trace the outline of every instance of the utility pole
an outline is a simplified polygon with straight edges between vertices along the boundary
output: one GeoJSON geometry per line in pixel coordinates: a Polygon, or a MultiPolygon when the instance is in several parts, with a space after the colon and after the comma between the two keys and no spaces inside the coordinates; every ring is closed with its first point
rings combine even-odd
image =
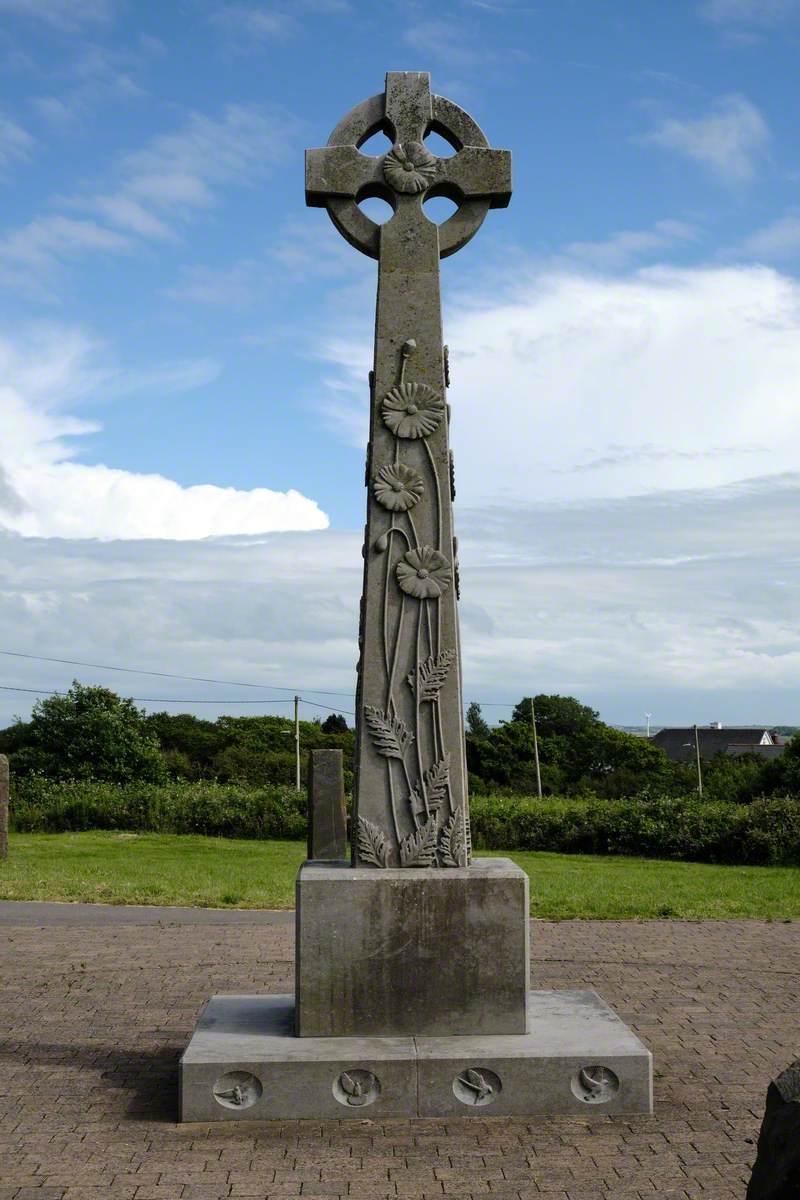
{"type": "Polygon", "coordinates": [[[703,787],[701,763],[698,726],[695,723],[694,728],[694,735],[698,783],[698,792],[700,797],[702,798],[703,792],[703,787]]]}
{"type": "Polygon", "coordinates": [[[542,789],[538,745],[537,730],[533,697],[531,697],[531,717],[533,733],[534,756],[537,782],[537,788],[538,798],[542,800],[542,789]]]}
{"type": "Polygon", "coordinates": [[[300,738],[299,715],[299,710],[300,696],[294,695],[294,734],[295,746],[296,768],[296,789],[299,793],[301,789],[300,756],[300,738]]]}

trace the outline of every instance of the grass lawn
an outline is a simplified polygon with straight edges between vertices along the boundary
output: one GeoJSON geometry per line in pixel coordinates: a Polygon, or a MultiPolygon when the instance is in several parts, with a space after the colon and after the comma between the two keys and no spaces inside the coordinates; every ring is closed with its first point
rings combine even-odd
{"type": "MultiPolygon", "coordinates": [[[[0,900],[45,900],[251,908],[284,908],[294,906],[294,876],[305,855],[305,843],[223,839],[194,836],[95,832],[68,834],[11,834],[9,860],[0,864],[0,900]]],[[[674,917],[694,919],[748,917],[774,920],[800,917],[800,868],[723,866],[636,858],[518,852],[509,855],[531,876],[532,916],[550,919],[588,918],[605,919],[674,917]]]]}

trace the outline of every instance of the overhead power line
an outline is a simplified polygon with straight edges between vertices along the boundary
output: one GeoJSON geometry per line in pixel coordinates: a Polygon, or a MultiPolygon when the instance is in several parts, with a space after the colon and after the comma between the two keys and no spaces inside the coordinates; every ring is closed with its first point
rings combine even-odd
{"type": "MultiPolygon", "coordinates": [[[[196,705],[203,704],[226,706],[232,705],[277,704],[287,704],[291,702],[287,699],[261,699],[257,698],[235,699],[194,698],[190,697],[182,698],[146,697],[128,696],[123,698],[139,703],[196,705]]],[[[38,689],[5,685],[0,685],[0,690],[14,692],[49,696],[53,695],[64,696],[70,694],[56,689],[38,689]]],[[[300,695],[299,702],[332,712],[355,716],[354,712],[329,706],[305,699],[300,695]]]]}
{"type": "MultiPolygon", "coordinates": [[[[339,696],[353,700],[355,693],[321,689],[311,687],[305,688],[203,677],[106,664],[99,664],[87,661],[45,656],[0,649],[0,655],[22,659],[125,673],[185,681],[210,683],[216,685],[235,686],[253,689],[282,691],[294,695],[305,691],[314,695],[339,696]]],[[[186,698],[181,699],[128,697],[132,700],[144,703],[218,704],[223,705],[287,703],[289,700],[261,699],[228,699],[186,698]]],[[[16,688],[0,685],[0,690],[4,690],[46,695],[65,695],[66,693],[55,690],[16,688]]],[[[476,700],[481,707],[494,707],[513,708],[518,701],[498,702],[476,700]]],[[[355,716],[355,713],[320,704],[303,698],[304,703],[334,712],[340,711],[344,714],[355,716]]]]}
{"type": "Polygon", "coordinates": [[[40,656],[33,654],[0,649],[0,655],[67,665],[88,667],[96,669],[196,682],[201,682],[258,689],[278,690],[294,694],[304,690],[316,695],[343,696],[352,698],[354,692],[346,692],[326,690],[310,687],[303,689],[296,687],[281,686],[268,683],[257,683],[191,676],[152,670],[108,665],[79,660],[40,656]]]}
{"type": "MultiPolygon", "coordinates": [[[[148,697],[129,696],[123,698],[142,703],[197,704],[235,705],[242,704],[287,704],[288,700],[272,698],[266,699],[253,698],[245,699],[182,698],[148,697]]],[[[65,696],[69,693],[53,689],[38,689],[0,685],[0,689],[10,691],[44,695],[56,695],[65,696]]]]}

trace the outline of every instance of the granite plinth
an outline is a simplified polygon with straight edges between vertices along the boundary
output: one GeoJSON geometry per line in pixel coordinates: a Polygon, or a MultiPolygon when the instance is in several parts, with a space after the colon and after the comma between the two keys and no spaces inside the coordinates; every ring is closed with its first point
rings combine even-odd
{"type": "Polygon", "coordinates": [[[533,991],[529,1001],[530,1033],[481,1037],[299,1038],[293,1035],[293,996],[215,996],[208,1002],[180,1064],[180,1118],[183,1122],[296,1118],[378,1119],[382,1117],[519,1115],[646,1114],[652,1112],[652,1058],[649,1051],[594,991],[533,991]]]}
{"type": "Polygon", "coordinates": [[[529,882],[526,873],[508,858],[476,859],[470,867],[449,869],[351,868],[347,864],[305,863],[298,874],[296,890],[296,1032],[299,1037],[406,1036],[525,1034],[529,977],[529,882]]]}

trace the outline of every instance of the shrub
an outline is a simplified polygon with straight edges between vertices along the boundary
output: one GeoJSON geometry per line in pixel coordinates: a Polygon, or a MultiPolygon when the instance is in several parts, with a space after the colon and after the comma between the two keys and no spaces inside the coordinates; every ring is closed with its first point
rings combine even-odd
{"type": "Polygon", "coordinates": [[[763,798],[748,804],[701,800],[694,794],[676,797],[645,795],[636,799],[612,800],[597,798],[533,798],[478,796],[471,800],[473,843],[477,849],[546,850],[553,852],[615,854],[737,864],[800,864],[800,799],[793,797],[763,798]]]}
{"type": "Polygon", "coordinates": [[[108,829],[249,838],[298,839],[306,836],[306,795],[291,788],[276,786],[256,788],[210,782],[189,782],[177,780],[162,786],[143,783],[116,784],[87,781],[58,783],[35,776],[13,782],[10,810],[11,827],[21,832],[51,832],[108,829]]]}
{"type": "MultiPolygon", "coordinates": [[[[619,801],[595,796],[532,798],[496,795],[471,798],[473,842],[476,849],[627,855],[733,864],[800,865],[800,799],[792,796],[762,798],[747,804],[700,800],[695,793],[677,797],[654,795],[619,801]]],[[[175,781],[162,785],[141,783],[118,784],[90,781],[54,782],[35,775],[12,781],[10,815],[12,828],[21,832],[52,832],[106,829],[267,839],[303,839],[307,832],[307,801],[305,793],[277,785],[258,788],[231,783],[175,781]]]]}

